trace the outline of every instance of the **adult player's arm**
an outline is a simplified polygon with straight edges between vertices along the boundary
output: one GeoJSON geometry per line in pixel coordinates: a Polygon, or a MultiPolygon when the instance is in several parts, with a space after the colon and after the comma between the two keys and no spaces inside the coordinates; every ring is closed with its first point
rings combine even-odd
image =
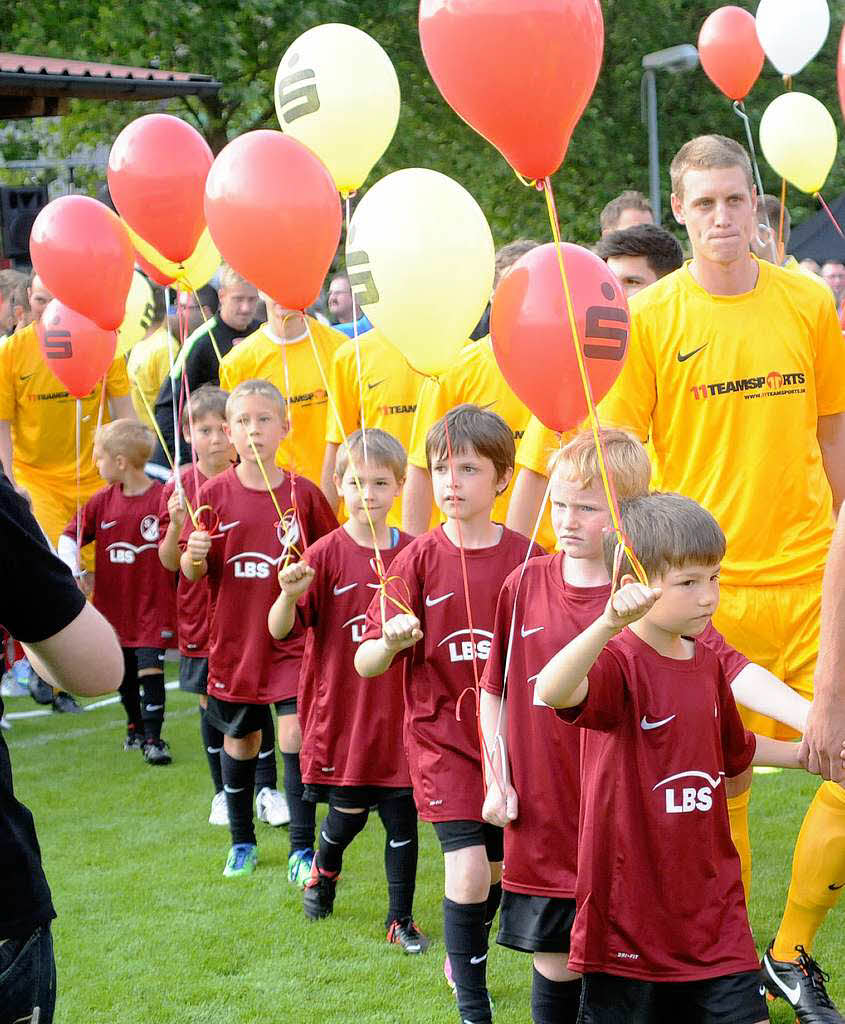
{"type": "Polygon", "coordinates": [[[520,467],[513,489],[509,504],[506,523],[509,528],[530,537],[538,517],[548,482],[548,478],[526,467],[520,467]]]}
{"type": "Polygon", "coordinates": [[[19,490],[14,474],[13,459],[13,447],[11,433],[11,421],[7,420],[0,420],[0,462],[2,462],[2,469],[8,478],[15,490],[19,490]]]}
{"type": "Polygon", "coordinates": [[[333,480],[335,470],[336,456],[339,444],[326,440],[325,451],[323,465],[321,471],[321,478],[320,487],[333,512],[337,514],[339,503],[339,496],[333,480]]]}
{"type": "Polygon", "coordinates": [[[427,466],[425,443],[428,430],[449,409],[444,407],[443,389],[436,381],[426,378],[420,388],[409,441],[407,476],[403,491],[402,510],[403,530],[415,537],[427,531],[430,525],[433,500],[433,490],[427,466]]]}
{"type": "Polygon", "coordinates": [[[403,530],[413,536],[417,536],[427,531],[430,525],[433,500],[433,490],[430,476],[427,469],[421,468],[409,462],[407,469],[407,476],[403,491],[402,510],[403,530]]]}
{"type": "Polygon", "coordinates": [[[825,779],[841,782],[845,781],[845,775],[838,755],[845,740],[845,586],[845,511],[840,510],[838,521],[829,553],[824,576],[821,609],[821,633],[820,648],[814,676],[814,699],[805,728],[800,750],[801,763],[811,772],[821,774],[825,779]]]}
{"type": "Polygon", "coordinates": [[[74,620],[57,633],[43,640],[23,645],[36,672],[47,681],[80,695],[94,696],[115,691],[120,685],[124,671],[123,655],[117,638],[110,624],[90,603],[86,602],[74,620]]]}
{"type": "Polygon", "coordinates": [[[827,477],[833,494],[834,508],[839,509],[845,500],[845,411],[831,415],[820,416],[818,420],[817,435],[827,477]]]}
{"type": "Polygon", "coordinates": [[[808,701],[763,667],[754,663],[748,663],[731,682],[731,689],[736,701],[755,712],[772,718],[800,732],[804,731],[811,705],[808,701]]]}
{"type": "Polygon", "coordinates": [[[130,384],[126,368],[126,363],[124,357],[118,357],[112,363],[107,373],[105,386],[111,414],[114,419],[122,418],[137,419],[130,392],[130,384]]]}

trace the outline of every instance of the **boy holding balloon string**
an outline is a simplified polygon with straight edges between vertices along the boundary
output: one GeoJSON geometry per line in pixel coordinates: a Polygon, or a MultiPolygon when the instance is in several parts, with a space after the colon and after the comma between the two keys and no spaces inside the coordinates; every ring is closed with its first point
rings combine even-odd
{"type": "Polygon", "coordinates": [[[404,662],[405,736],[415,800],[421,817],[433,823],[444,854],[445,896],[443,903],[447,980],[454,986],[462,1019],[477,1024],[489,1024],[492,1018],[486,980],[488,936],[501,896],[502,830],[483,822],[484,772],[474,704],[481,663],[488,657],[497,595],[505,576],[530,554],[542,554],[542,549],[490,519],[495,500],[507,487],[513,472],[514,444],[511,428],[497,414],[466,404],[452,410],[432,427],[427,438],[427,456],[437,505],[446,522],[412,541],[391,563],[392,590],[408,611],[398,614],[377,594],[369,606],[363,642],[355,655],[355,668],[363,677],[381,676],[399,656],[404,662]]]}
{"type": "MultiPolygon", "coordinates": [[[[214,609],[210,623],[207,718],[224,735],[221,765],[232,843],[224,870],[226,878],[253,874],[258,860],[252,801],[263,726],[269,705],[275,704],[279,717],[279,737],[282,750],[298,737],[296,692],[304,644],[275,642],[264,625],[276,593],[275,570],[306,544],[335,529],[338,523],[319,489],[304,477],[293,477],[275,465],[276,450],[289,431],[283,395],[267,380],[247,380],[237,386],[226,401],[226,432],[240,458],[239,464],[210,479],[200,488],[198,501],[217,522],[185,523],[182,535],[187,547],[180,560],[181,572],[193,583],[207,575],[214,609]]],[[[315,805],[303,802],[298,754],[284,753],[286,793],[291,814],[288,878],[301,886],[310,874],[314,839],[315,805]]]]}

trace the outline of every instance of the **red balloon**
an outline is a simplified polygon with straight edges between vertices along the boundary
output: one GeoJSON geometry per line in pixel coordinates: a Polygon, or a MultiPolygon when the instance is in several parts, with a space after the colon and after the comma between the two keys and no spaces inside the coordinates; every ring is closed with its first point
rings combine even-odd
{"type": "Polygon", "coordinates": [[[732,5],[720,8],[710,14],[702,25],[698,40],[698,47],[701,64],[706,74],[721,91],[732,100],[742,101],[752,89],[760,74],[764,63],[765,55],[757,35],[755,18],[749,11],[732,5]]]}
{"type": "Polygon", "coordinates": [[[329,171],[311,151],[296,140],[277,131],[261,130],[244,134],[230,142],[216,158],[206,184],[205,214],[212,238],[227,264],[286,308],[302,310],[316,299],[336,252],[340,237],[342,216],[339,196],[329,171]]]}
{"type": "Polygon", "coordinates": [[[135,261],[150,280],[163,287],[171,285],[176,279],[168,276],[148,261],[139,253],[135,249],[135,261]]]}
{"type": "Polygon", "coordinates": [[[839,46],[837,64],[837,82],[840,107],[845,118],[845,25],[842,31],[839,46]]]}
{"type": "Polygon", "coordinates": [[[564,160],[573,131],[592,94],[601,65],[604,35],[600,0],[442,0],[420,0],[419,28],[423,54],[432,77],[448,104],[481,135],[495,146],[515,170],[529,178],[541,179],[554,173],[564,160]]]}
{"type": "MultiPolygon", "coordinates": [[[[533,249],[518,260],[497,286],[492,303],[491,330],[493,349],[498,365],[513,391],[548,428],[559,431],[570,429],[587,417],[588,410],[579,372],[574,341],[571,334],[557,255],[553,242],[533,249]]],[[[626,297],[616,277],[602,260],[584,247],[564,243],[561,247],[585,364],[595,403],[599,402],[619,375],[626,358],[629,332],[629,316],[626,297]]]]}
{"type": "Polygon", "coordinates": [[[169,260],[180,263],[192,254],[205,227],[203,204],[205,182],[214,157],[204,138],[191,126],[177,117],[165,114],[150,114],[139,117],[124,128],[116,139],[110,151],[107,176],[110,193],[119,213],[139,235],[169,260]]]}
{"type": "Polygon", "coordinates": [[[115,329],[124,319],[126,301],[133,273],[133,249],[126,229],[111,209],[96,200],[79,194],[57,198],[41,210],[33,224],[30,240],[30,251],[33,264],[45,287],[56,297],[107,330],[115,329]]]}
{"type": "Polygon", "coordinates": [[[114,358],[117,336],[115,330],[104,330],[95,323],[54,298],[46,307],[37,326],[37,331],[41,349],[48,367],[73,397],[82,398],[89,394],[96,384],[107,372],[114,358]]]}

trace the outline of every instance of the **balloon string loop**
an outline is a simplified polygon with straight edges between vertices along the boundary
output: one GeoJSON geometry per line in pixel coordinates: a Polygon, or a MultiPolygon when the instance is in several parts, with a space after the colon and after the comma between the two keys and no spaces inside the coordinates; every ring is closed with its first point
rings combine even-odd
{"type": "Polygon", "coordinates": [[[772,251],[773,262],[778,265],[782,262],[783,256],[781,243],[782,231],[779,232],[777,242],[774,234],[766,206],[762,201],[764,191],[755,148],[750,120],[745,110],[744,101],[734,101],[732,105],[734,112],[742,121],[744,126],[753,169],[755,183],[758,191],[757,201],[757,220],[755,228],[755,233],[760,241],[765,245],[770,247],[772,251]],[[764,241],[759,234],[759,226],[761,216],[768,230],[768,238],[764,241]]]}
{"type": "MultiPolygon", "coordinates": [[[[162,432],[155,418],[154,413],[146,396],[141,388],[137,388],[138,392],[140,396],[145,409],[152,423],[153,429],[161,446],[165,456],[172,470],[175,475],[175,470],[174,461],[162,432]]],[[[176,481],[176,476],[174,482],[176,489],[180,491],[181,497],[185,504],[190,519],[195,529],[199,530],[200,528],[198,521],[184,491],[176,481]]]]}

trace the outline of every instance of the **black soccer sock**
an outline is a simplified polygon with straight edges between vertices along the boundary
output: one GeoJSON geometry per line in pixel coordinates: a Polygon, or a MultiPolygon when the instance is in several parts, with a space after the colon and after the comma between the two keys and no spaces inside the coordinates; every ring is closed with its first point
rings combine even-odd
{"type": "Polygon", "coordinates": [[[291,851],[314,848],[315,836],[316,804],[303,800],[303,788],[298,753],[283,753],[284,771],[284,786],[290,814],[289,834],[291,851]]]}
{"type": "Polygon", "coordinates": [[[145,740],[159,741],[164,718],[165,698],[164,671],[156,671],[139,677],[139,684],[143,689],[142,716],[145,736],[145,740]]]}
{"type": "Polygon", "coordinates": [[[491,928],[501,902],[502,894],[502,882],[491,883],[486,905],[485,920],[485,926],[487,930],[488,941],[491,928]]]}
{"type": "Polygon", "coordinates": [[[488,952],[487,929],[485,922],[487,903],[458,904],[446,897],[443,901],[444,925],[444,941],[450,961],[460,1015],[464,1024],[491,1024],[492,1020],[486,981],[487,957],[488,952]]]}
{"type": "Polygon", "coordinates": [[[253,814],[253,789],[257,757],[246,760],[238,760],[230,756],[224,749],[220,756],[224,789],[226,796],[230,830],[233,844],[244,843],[256,844],[253,814]]]}
{"type": "Polygon", "coordinates": [[[199,708],[200,716],[200,728],[201,734],[215,793],[220,793],[223,789],[221,762],[221,755],[223,748],[223,734],[209,721],[206,709],[201,704],[199,708]]]}
{"type": "Polygon", "coordinates": [[[120,699],[126,713],[128,730],[138,732],[136,733],[143,736],[143,728],[138,681],[137,677],[136,658],[134,650],[124,650],[124,675],[118,691],[120,699]]]}
{"type": "Polygon", "coordinates": [[[277,765],[275,753],[276,747],[276,734],[272,713],[268,705],[266,718],[262,727],[260,750],[258,756],[258,764],[256,772],[255,789],[256,794],[265,787],[272,789],[277,789],[277,765]]]}
{"type": "Polygon", "coordinates": [[[366,825],[368,818],[368,809],[358,813],[346,813],[330,806],[320,830],[318,853],[318,865],[322,870],[332,873],[339,873],[342,865],[343,852],[366,825]]]}
{"type": "Polygon", "coordinates": [[[573,1024],[577,1021],[580,1007],[581,979],[559,982],[548,979],[534,967],[532,984],[531,1003],[532,1021],[536,1024],[573,1024]]]}
{"type": "Polygon", "coordinates": [[[386,928],[394,921],[412,918],[419,846],[418,841],[417,814],[412,795],[380,802],[378,810],[386,832],[385,843],[385,869],[388,886],[388,908],[386,928]]]}

